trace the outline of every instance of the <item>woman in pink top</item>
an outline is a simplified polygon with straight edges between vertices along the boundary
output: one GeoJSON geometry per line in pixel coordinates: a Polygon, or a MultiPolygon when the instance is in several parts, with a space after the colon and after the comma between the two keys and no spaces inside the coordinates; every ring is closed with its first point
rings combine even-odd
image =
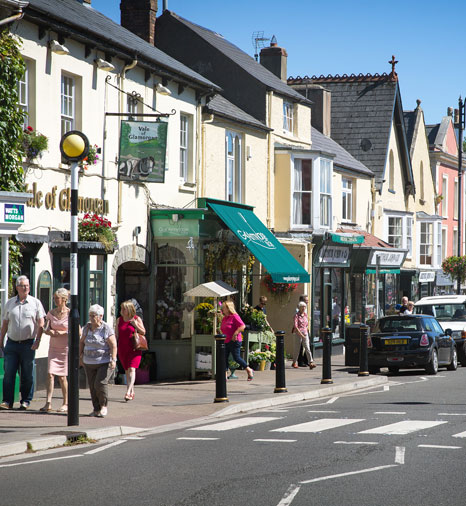
{"type": "Polygon", "coordinates": [[[310,369],[317,367],[313,360],[309,345],[308,328],[309,321],[306,312],[307,304],[301,300],[298,305],[298,311],[294,316],[294,321],[292,333],[294,334],[294,342],[293,359],[292,368],[298,368],[297,362],[301,345],[302,344],[307,356],[310,369]]]}
{"type": "Polygon", "coordinates": [[[57,411],[66,413],[68,408],[67,403],[67,395],[68,385],[67,381],[68,367],[68,327],[69,309],[66,305],[69,297],[69,292],[64,288],[59,288],[54,294],[54,300],[56,307],[47,313],[45,320],[46,321],[44,333],[50,335],[50,342],[48,356],[47,397],[45,405],[39,410],[46,412],[52,411],[51,404],[54,387],[54,376],[58,376],[63,396],[63,404],[57,411]]]}
{"type": "Polygon", "coordinates": [[[240,351],[242,339],[242,332],[245,328],[245,325],[237,313],[233,301],[224,301],[221,307],[223,315],[221,326],[221,331],[226,337],[225,341],[226,349],[226,367],[228,370],[229,356],[231,352],[234,361],[236,362],[246,370],[248,375],[248,381],[253,380],[253,371],[244,360],[240,357],[240,351]]]}

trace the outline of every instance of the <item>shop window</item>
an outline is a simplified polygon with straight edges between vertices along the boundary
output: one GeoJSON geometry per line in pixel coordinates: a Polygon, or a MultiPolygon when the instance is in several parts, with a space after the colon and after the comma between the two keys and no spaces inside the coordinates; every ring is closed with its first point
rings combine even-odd
{"type": "Polygon", "coordinates": [[[312,221],[312,160],[306,159],[295,159],[294,164],[294,170],[293,185],[294,189],[293,194],[293,225],[311,225],[312,221]]]}
{"type": "Polygon", "coordinates": [[[51,274],[47,271],[42,271],[38,278],[37,291],[38,297],[42,304],[46,313],[52,309],[52,279],[51,274]]]}
{"type": "Polygon", "coordinates": [[[91,255],[89,258],[90,265],[89,268],[89,296],[90,304],[98,304],[104,306],[104,255],[91,255]]]}
{"type": "Polygon", "coordinates": [[[58,284],[57,288],[63,287],[70,291],[70,260],[69,256],[60,256],[59,261],[58,284]]]}

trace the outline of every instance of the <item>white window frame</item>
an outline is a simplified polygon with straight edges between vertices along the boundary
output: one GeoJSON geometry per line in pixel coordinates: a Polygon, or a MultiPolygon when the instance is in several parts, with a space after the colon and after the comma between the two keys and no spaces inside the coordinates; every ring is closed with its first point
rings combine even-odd
{"type": "Polygon", "coordinates": [[[18,104],[20,109],[25,113],[23,123],[24,128],[29,125],[29,75],[29,66],[27,61],[25,61],[25,70],[24,74],[18,81],[18,104]]]}
{"type": "Polygon", "coordinates": [[[184,181],[188,181],[189,167],[189,117],[185,114],[180,114],[180,178],[184,181]]]}
{"type": "Polygon", "coordinates": [[[62,136],[75,128],[76,116],[75,108],[76,106],[76,85],[75,78],[66,74],[62,74],[61,79],[61,132],[62,136]]]}
{"type": "Polygon", "coordinates": [[[441,255],[441,261],[443,261],[447,256],[448,233],[448,227],[442,227],[442,241],[441,248],[442,246],[441,255]]]}
{"type": "Polygon", "coordinates": [[[313,192],[314,182],[313,178],[314,174],[314,160],[310,158],[295,158],[293,165],[293,175],[292,179],[293,183],[292,204],[292,212],[291,214],[293,227],[311,227],[313,223],[313,192]],[[310,190],[302,190],[302,181],[303,161],[310,162],[310,181],[311,185],[310,190]],[[302,194],[309,194],[309,223],[303,223],[302,217],[303,213],[302,209],[303,203],[302,194]],[[300,220],[296,219],[299,211],[301,218],[300,220]]]}
{"type": "Polygon", "coordinates": [[[243,165],[242,158],[242,135],[238,132],[227,130],[225,140],[226,159],[225,170],[225,193],[227,201],[242,202],[242,169],[243,165]],[[231,138],[232,152],[229,151],[229,142],[231,138]]]}
{"type": "Polygon", "coordinates": [[[436,250],[436,259],[434,265],[440,266],[442,262],[442,225],[440,221],[439,221],[434,224],[434,234],[436,234],[436,240],[435,244],[436,250]]]}
{"type": "Polygon", "coordinates": [[[419,222],[419,263],[420,265],[432,267],[434,264],[434,253],[433,249],[434,237],[434,223],[429,221],[419,222]]]}
{"type": "Polygon", "coordinates": [[[392,246],[396,248],[403,248],[403,233],[405,228],[404,225],[404,217],[400,215],[387,215],[387,242],[392,246]],[[390,220],[397,220],[397,223],[399,223],[399,234],[394,232],[398,232],[398,224],[390,224],[390,220]],[[391,239],[394,238],[395,240],[391,239]]]}
{"type": "Polygon", "coordinates": [[[332,177],[333,173],[332,166],[332,162],[330,159],[320,158],[320,172],[319,170],[320,182],[319,186],[320,192],[320,227],[325,228],[332,228],[332,177]]]}
{"type": "Polygon", "coordinates": [[[350,178],[342,177],[342,222],[353,222],[353,196],[354,180],[350,178]]]}
{"type": "Polygon", "coordinates": [[[294,132],[294,104],[291,102],[283,100],[283,129],[285,132],[292,133],[294,132]]]}
{"type": "Polygon", "coordinates": [[[413,218],[407,215],[406,220],[406,249],[408,250],[407,257],[411,259],[412,258],[413,250],[413,218]]]}
{"type": "Polygon", "coordinates": [[[453,235],[452,239],[453,243],[453,248],[452,255],[455,256],[457,255],[458,251],[458,229],[459,228],[455,227],[453,229],[453,235]]]}
{"type": "Polygon", "coordinates": [[[453,213],[453,217],[456,221],[458,218],[458,179],[459,178],[455,177],[454,182],[454,193],[453,198],[454,204],[453,213]]]}
{"type": "Polygon", "coordinates": [[[442,204],[442,217],[447,217],[448,215],[448,175],[443,173],[442,178],[442,193],[441,193],[443,197],[442,204]]]}

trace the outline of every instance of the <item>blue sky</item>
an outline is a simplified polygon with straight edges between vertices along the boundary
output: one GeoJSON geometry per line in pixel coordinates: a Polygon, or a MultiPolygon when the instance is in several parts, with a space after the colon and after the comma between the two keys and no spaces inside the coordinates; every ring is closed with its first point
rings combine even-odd
{"type": "MultiPolygon", "coordinates": [[[[441,2],[430,0],[352,0],[238,0],[234,2],[219,0],[168,0],[168,8],[185,18],[217,32],[252,56],[254,52],[252,41],[252,32],[263,31],[265,37],[276,36],[279,45],[288,51],[288,76],[391,72],[389,61],[393,53],[399,62],[396,68],[399,77],[404,110],[413,110],[416,106],[416,99],[421,99],[426,123],[438,123],[449,107],[457,108],[459,95],[466,96],[466,47],[464,34],[466,25],[466,4],[464,0],[445,0],[441,2]]],[[[92,7],[120,23],[120,0],[92,0],[92,7]]],[[[159,0],[159,10],[157,14],[161,14],[163,0],[159,0]]]]}

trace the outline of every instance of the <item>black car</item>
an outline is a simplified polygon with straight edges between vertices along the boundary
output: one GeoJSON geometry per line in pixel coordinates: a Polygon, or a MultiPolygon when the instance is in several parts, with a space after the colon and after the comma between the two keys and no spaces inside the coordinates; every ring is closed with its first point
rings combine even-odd
{"type": "Polygon", "coordinates": [[[444,331],[438,322],[434,317],[426,315],[397,315],[384,317],[378,320],[374,329],[370,336],[368,344],[368,359],[369,371],[373,374],[379,372],[381,367],[388,367],[389,371],[396,372],[400,369],[415,368],[424,368],[430,374],[436,374],[439,367],[444,366],[453,371],[457,369],[457,354],[455,342],[450,329],[444,331]]]}

